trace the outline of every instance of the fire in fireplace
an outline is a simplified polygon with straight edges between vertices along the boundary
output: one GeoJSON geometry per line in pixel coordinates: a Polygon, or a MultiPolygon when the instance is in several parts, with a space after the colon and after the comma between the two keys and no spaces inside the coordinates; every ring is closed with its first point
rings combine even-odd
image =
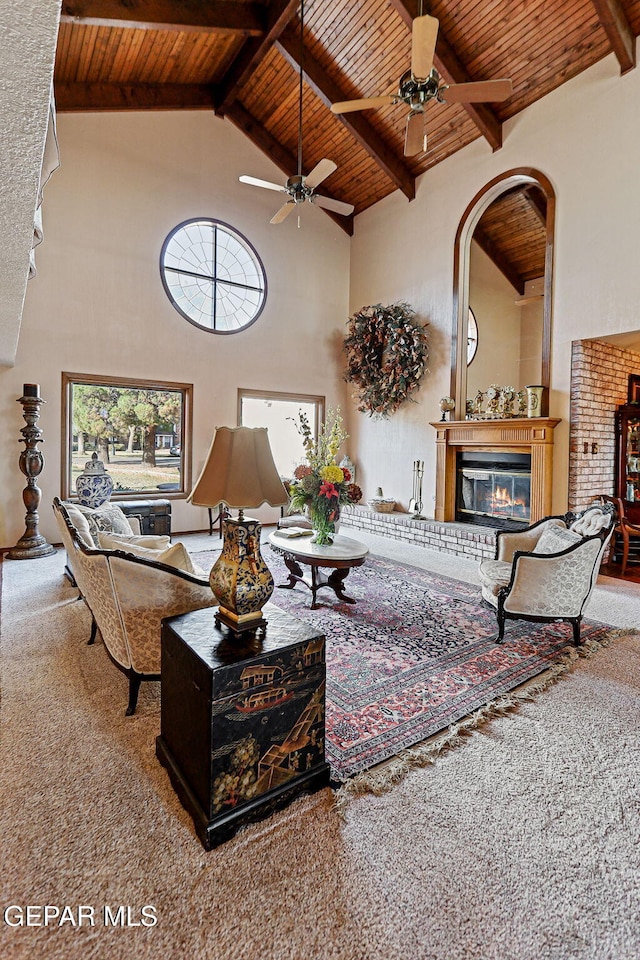
{"type": "Polygon", "coordinates": [[[521,528],[530,523],[531,454],[506,452],[458,451],[457,456],[457,478],[456,519],[462,522],[514,529],[521,528]]]}

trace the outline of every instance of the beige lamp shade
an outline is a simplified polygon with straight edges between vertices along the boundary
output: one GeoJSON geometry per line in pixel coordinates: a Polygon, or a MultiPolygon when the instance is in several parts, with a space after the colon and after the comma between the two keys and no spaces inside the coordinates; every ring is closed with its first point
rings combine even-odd
{"type": "Polygon", "coordinates": [[[214,507],[223,502],[229,508],[241,510],[258,507],[265,503],[275,507],[286,505],[289,500],[286,489],[279,476],[274,461],[269,441],[267,428],[231,427],[217,427],[203,470],[187,500],[197,506],[214,507]]]}

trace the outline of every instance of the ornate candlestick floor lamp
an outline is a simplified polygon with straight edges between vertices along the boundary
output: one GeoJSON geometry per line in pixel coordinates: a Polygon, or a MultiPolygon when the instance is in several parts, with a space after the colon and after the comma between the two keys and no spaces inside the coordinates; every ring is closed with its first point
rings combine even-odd
{"type": "Polygon", "coordinates": [[[25,532],[19,541],[6,555],[11,559],[29,559],[51,555],[56,551],[39,532],[38,527],[39,520],[38,509],[42,494],[35,481],[44,467],[44,458],[38,447],[42,437],[42,430],[36,425],[40,415],[40,407],[45,401],[39,397],[39,384],[23,384],[23,397],[16,400],[23,405],[23,416],[27,425],[21,429],[24,439],[18,442],[25,443],[25,449],[20,453],[19,464],[20,470],[27,478],[27,485],[23,492],[23,499],[27,512],[25,517],[26,527],[25,532]]]}
{"type": "Polygon", "coordinates": [[[238,637],[246,631],[264,628],[267,622],[262,615],[262,608],[272,595],[274,587],[273,578],[260,552],[260,524],[257,520],[244,517],[244,509],[260,507],[264,502],[274,507],[288,505],[288,495],[275,467],[266,428],[218,427],[203,469],[188,500],[196,506],[213,508],[224,502],[228,508],[239,510],[237,518],[229,517],[223,520],[223,548],[211,571],[210,584],[220,605],[216,617],[216,622],[229,628],[233,636],[238,637]]]}

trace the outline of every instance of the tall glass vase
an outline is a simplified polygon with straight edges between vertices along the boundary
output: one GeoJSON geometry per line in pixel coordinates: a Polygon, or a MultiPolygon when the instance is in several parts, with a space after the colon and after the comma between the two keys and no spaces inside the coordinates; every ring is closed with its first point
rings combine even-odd
{"type": "Polygon", "coordinates": [[[320,497],[316,502],[309,504],[307,508],[313,531],[311,542],[320,545],[331,545],[337,530],[340,514],[340,507],[336,498],[330,498],[320,497]]]}

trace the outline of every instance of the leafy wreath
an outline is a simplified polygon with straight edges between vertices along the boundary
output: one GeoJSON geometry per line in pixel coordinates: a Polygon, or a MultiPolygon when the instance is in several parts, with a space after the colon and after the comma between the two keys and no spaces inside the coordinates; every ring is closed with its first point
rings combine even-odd
{"type": "Polygon", "coordinates": [[[373,416],[388,417],[401,405],[418,386],[425,372],[428,355],[428,340],[426,330],[414,320],[414,311],[407,303],[401,302],[386,307],[378,304],[361,308],[349,320],[344,345],[347,361],[347,370],[344,379],[356,385],[354,396],[358,401],[358,409],[373,416]]]}

